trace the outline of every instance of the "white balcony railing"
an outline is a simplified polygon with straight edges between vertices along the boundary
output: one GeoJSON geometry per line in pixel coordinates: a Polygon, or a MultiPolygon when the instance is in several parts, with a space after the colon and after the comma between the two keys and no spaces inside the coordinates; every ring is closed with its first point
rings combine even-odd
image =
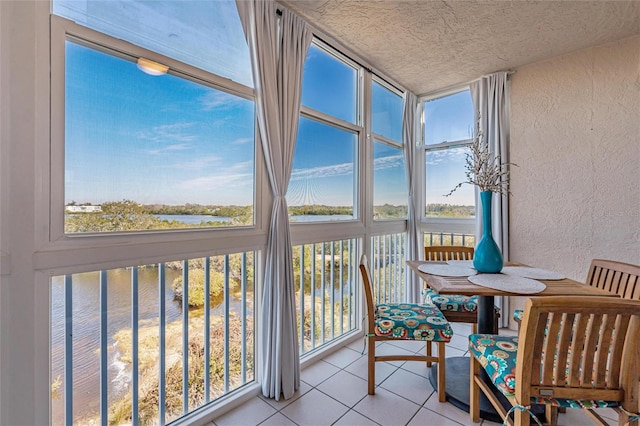
{"type": "Polygon", "coordinates": [[[165,424],[194,410],[254,380],[254,253],[241,253],[149,265],[52,277],[51,329],[52,424],[165,424]]]}
{"type": "Polygon", "coordinates": [[[294,258],[294,271],[299,333],[300,355],[306,354],[357,328],[359,324],[356,317],[358,300],[357,239],[348,239],[300,245],[293,248],[294,258]]]}

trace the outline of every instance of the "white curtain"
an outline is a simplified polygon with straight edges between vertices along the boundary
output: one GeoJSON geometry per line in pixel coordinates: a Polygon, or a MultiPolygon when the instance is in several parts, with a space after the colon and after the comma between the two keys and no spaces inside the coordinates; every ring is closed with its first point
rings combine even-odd
{"type": "Polygon", "coordinates": [[[281,395],[289,399],[300,386],[300,371],[294,290],[292,251],[286,197],[287,189],[291,173],[299,120],[303,67],[305,58],[312,39],[312,34],[304,22],[288,10],[283,8],[279,26],[276,5],[272,0],[236,1],[250,51],[256,98],[256,108],[260,135],[273,196],[273,203],[267,248],[261,308],[260,341],[262,361],[262,391],[264,396],[279,400],[281,395]]]}
{"type": "MultiPolygon", "coordinates": [[[[408,195],[407,235],[406,240],[405,259],[412,260],[422,259],[424,249],[419,231],[418,222],[420,219],[420,209],[418,203],[418,180],[415,174],[417,170],[416,147],[417,136],[419,131],[416,126],[419,121],[416,120],[418,103],[417,98],[413,93],[406,92],[404,97],[403,114],[403,143],[407,177],[408,195]]],[[[406,293],[407,303],[419,303],[422,284],[421,280],[410,268],[406,267],[405,271],[407,288],[406,293]]]]}
{"type": "MultiPolygon", "coordinates": [[[[484,142],[488,144],[490,153],[501,156],[502,162],[509,162],[509,123],[508,104],[509,100],[507,72],[498,72],[471,83],[471,94],[475,109],[475,120],[479,122],[480,131],[484,133],[484,142]]],[[[493,238],[501,249],[505,261],[509,260],[508,227],[508,196],[495,194],[492,198],[492,230],[493,238]]],[[[501,310],[501,326],[508,326],[509,319],[508,310],[508,297],[496,297],[495,303],[501,310]]],[[[482,220],[476,220],[476,238],[478,242],[482,234],[482,220]]],[[[476,218],[482,218],[481,204],[478,200],[478,195],[476,189],[476,218]]]]}

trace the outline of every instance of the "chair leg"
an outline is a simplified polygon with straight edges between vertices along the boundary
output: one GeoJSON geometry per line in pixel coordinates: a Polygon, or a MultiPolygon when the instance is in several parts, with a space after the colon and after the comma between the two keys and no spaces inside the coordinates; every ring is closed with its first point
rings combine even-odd
{"type": "Polygon", "coordinates": [[[445,355],[445,342],[438,342],[438,366],[437,370],[438,392],[438,402],[446,402],[446,378],[445,355]]]}
{"type": "MultiPolygon", "coordinates": [[[[432,357],[432,346],[433,342],[429,341],[425,341],[426,347],[426,356],[428,357],[432,357]]],[[[426,366],[429,367],[433,366],[432,365],[432,361],[431,360],[427,360],[426,362],[426,366]]]]}
{"type": "Polygon", "coordinates": [[[375,395],[375,341],[373,337],[368,337],[368,395],[375,395]]]}
{"type": "Polygon", "coordinates": [[[475,376],[479,375],[480,367],[479,363],[474,356],[470,356],[470,400],[469,402],[470,406],[469,411],[471,420],[477,424],[480,420],[480,390],[479,386],[475,382],[475,376]]]}
{"type": "Polygon", "coordinates": [[[530,426],[530,421],[531,417],[529,412],[525,410],[526,411],[515,410],[514,413],[514,425],[517,426],[530,426]]]}
{"type": "Polygon", "coordinates": [[[470,334],[476,334],[478,333],[477,324],[478,323],[473,323],[471,324],[472,328],[472,333],[470,334]]]}
{"type": "Polygon", "coordinates": [[[557,425],[558,419],[558,411],[559,413],[558,407],[556,407],[550,404],[545,404],[545,413],[546,421],[550,426],[554,426],[557,425]]]}

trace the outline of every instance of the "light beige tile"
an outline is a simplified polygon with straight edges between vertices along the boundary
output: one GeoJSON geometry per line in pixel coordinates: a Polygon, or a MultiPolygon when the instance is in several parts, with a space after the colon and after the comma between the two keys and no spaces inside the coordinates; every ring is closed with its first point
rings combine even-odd
{"type": "Polygon", "coordinates": [[[400,341],[390,340],[389,342],[385,342],[386,345],[392,345],[403,349],[408,350],[414,353],[423,353],[425,349],[425,341],[400,341]]]}
{"type": "Polygon", "coordinates": [[[348,407],[317,390],[313,389],[283,409],[281,413],[299,425],[331,425],[346,413],[349,409],[348,407]]]}
{"type": "MultiPolygon", "coordinates": [[[[367,358],[363,357],[356,361],[345,368],[345,370],[363,379],[368,380],[368,371],[367,358]]],[[[375,369],[375,383],[378,384],[384,380],[398,368],[389,363],[381,362],[376,362],[375,369]]]]}
{"type": "Polygon", "coordinates": [[[420,406],[397,395],[382,388],[378,387],[375,395],[368,395],[354,407],[355,411],[383,425],[405,425],[414,415],[420,408],[420,406]]]}
{"type": "Polygon", "coordinates": [[[366,352],[366,350],[365,345],[366,347],[365,338],[363,337],[350,343],[345,346],[360,353],[366,352]]]}
{"type": "MultiPolygon", "coordinates": [[[[577,409],[572,409],[568,408],[565,413],[560,413],[558,417],[558,426],[586,426],[594,424],[592,420],[587,416],[583,410],[577,409]]],[[[608,418],[603,419],[611,426],[618,425],[617,419],[613,420],[608,418]]]]}
{"type": "MultiPolygon", "coordinates": [[[[407,361],[400,367],[404,370],[409,371],[427,378],[429,377],[429,368],[426,367],[426,363],[422,362],[413,362],[407,361]]],[[[445,350],[446,357],[451,357],[464,356],[465,352],[455,348],[451,347],[446,347],[445,350]]],[[[433,353],[438,353],[435,349],[433,353]]]]}
{"type": "Polygon", "coordinates": [[[219,426],[236,426],[257,425],[271,416],[277,411],[261,398],[255,397],[242,405],[214,420],[214,423],[219,426]]]}
{"type": "Polygon", "coordinates": [[[319,390],[349,407],[352,407],[367,395],[368,390],[367,385],[367,381],[357,376],[345,371],[340,371],[340,372],[331,377],[319,385],[317,388],[319,390]]]}
{"type": "Polygon", "coordinates": [[[408,426],[422,426],[426,425],[433,426],[460,426],[460,423],[457,422],[440,415],[430,410],[423,408],[421,408],[411,420],[408,424],[408,426]]]}
{"type": "Polygon", "coordinates": [[[322,360],[320,360],[302,370],[301,375],[301,379],[312,386],[316,386],[340,370],[339,368],[322,360]]]}
{"type": "Polygon", "coordinates": [[[379,424],[352,410],[348,412],[336,422],[333,426],[375,426],[379,424]]]}
{"type": "Polygon", "coordinates": [[[379,386],[401,396],[417,404],[422,405],[429,397],[434,390],[427,378],[407,371],[402,369],[398,369],[383,382],[379,386]]]}
{"type": "Polygon", "coordinates": [[[474,424],[470,421],[470,417],[469,413],[459,409],[453,405],[446,402],[442,403],[438,401],[437,395],[438,394],[434,392],[427,401],[424,405],[424,407],[441,415],[462,424],[474,424]]]}
{"type": "Polygon", "coordinates": [[[340,368],[344,368],[361,357],[364,356],[358,352],[349,348],[345,347],[323,358],[324,361],[329,363],[335,366],[340,368]]]}
{"type": "Polygon", "coordinates": [[[267,398],[262,395],[258,396],[265,401],[270,405],[276,409],[280,410],[306,393],[312,389],[312,386],[305,382],[301,380],[300,387],[294,394],[292,397],[286,400],[281,398],[278,402],[272,398],[267,398]]]}
{"type": "MultiPolygon", "coordinates": [[[[414,351],[398,345],[398,343],[404,343],[402,342],[398,342],[395,344],[388,343],[378,346],[376,349],[376,356],[389,355],[414,355],[415,353],[414,351]]],[[[397,367],[401,366],[407,361],[387,361],[387,363],[391,364],[397,367]]],[[[412,343],[407,341],[406,343],[412,343]]]]}
{"type": "Polygon", "coordinates": [[[471,334],[472,330],[472,327],[470,323],[466,323],[452,322],[450,324],[455,334],[463,336],[467,336],[471,334]]]}
{"type": "Polygon", "coordinates": [[[455,348],[464,351],[468,351],[468,335],[461,335],[455,334],[453,335],[451,340],[447,345],[447,349],[450,348],[455,348]]]}
{"type": "Polygon", "coordinates": [[[260,426],[296,426],[297,424],[280,413],[276,413],[270,417],[260,424],[260,426]]]}

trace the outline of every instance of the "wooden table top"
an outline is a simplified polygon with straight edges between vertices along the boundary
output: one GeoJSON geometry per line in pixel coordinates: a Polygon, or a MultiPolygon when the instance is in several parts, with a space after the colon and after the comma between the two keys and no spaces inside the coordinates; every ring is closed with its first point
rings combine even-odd
{"type": "MultiPolygon", "coordinates": [[[[567,278],[560,280],[538,280],[546,285],[545,290],[534,294],[526,294],[514,292],[508,292],[485,287],[471,283],[466,277],[446,277],[433,275],[422,272],[418,268],[421,264],[430,263],[425,261],[406,261],[407,265],[421,277],[427,284],[432,289],[442,294],[455,294],[473,296],[473,295],[484,296],[566,296],[571,296],[575,295],[586,296],[619,296],[610,292],[593,287],[567,278]]],[[[512,263],[507,263],[507,265],[514,266],[524,266],[524,265],[512,263]]]]}

